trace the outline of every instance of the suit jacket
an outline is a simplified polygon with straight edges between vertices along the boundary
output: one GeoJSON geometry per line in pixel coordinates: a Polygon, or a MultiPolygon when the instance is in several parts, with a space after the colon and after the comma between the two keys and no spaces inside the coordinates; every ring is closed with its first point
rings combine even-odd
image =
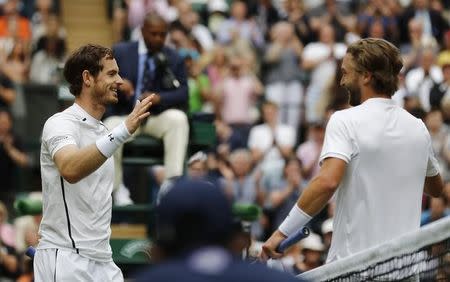
{"type": "MultiPolygon", "coordinates": [[[[153,115],[158,114],[168,109],[175,108],[183,110],[187,110],[188,91],[186,71],[184,61],[175,50],[165,47],[161,50],[166,57],[168,62],[168,66],[172,71],[174,75],[180,83],[179,87],[175,89],[165,89],[161,83],[163,73],[157,68],[150,84],[152,88],[146,90],[160,94],[161,102],[159,105],[153,105],[150,110],[153,115]]],[[[119,67],[119,73],[122,78],[130,80],[135,90],[135,95],[139,95],[137,87],[139,59],[138,48],[138,41],[133,42],[123,42],[116,44],[113,48],[114,56],[119,67]]],[[[134,106],[135,97],[128,98],[123,94],[119,92],[119,100],[118,104],[112,106],[108,111],[106,116],[117,115],[126,115],[130,113],[134,106]]]]}
{"type": "MultiPolygon", "coordinates": [[[[449,27],[447,22],[439,12],[429,9],[429,13],[432,29],[432,33],[435,38],[438,42],[442,42],[444,33],[449,27]]],[[[411,19],[415,17],[416,10],[412,7],[408,7],[400,17],[398,24],[400,31],[400,35],[401,43],[408,43],[409,41],[408,23],[411,19]]]]}

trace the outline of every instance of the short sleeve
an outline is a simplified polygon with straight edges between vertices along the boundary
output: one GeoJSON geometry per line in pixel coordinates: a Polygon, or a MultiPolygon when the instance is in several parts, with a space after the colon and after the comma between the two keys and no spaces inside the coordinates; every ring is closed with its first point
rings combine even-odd
{"type": "Polygon", "coordinates": [[[349,130],[341,116],[336,113],[331,116],[326,128],[324,143],[322,150],[319,161],[320,165],[327,158],[331,157],[338,158],[343,160],[348,164],[354,154],[354,148],[349,130]]]}
{"type": "Polygon", "coordinates": [[[57,116],[49,119],[45,124],[43,130],[42,137],[42,141],[46,146],[53,159],[55,153],[62,148],[68,145],[77,145],[76,138],[78,127],[76,123],[72,120],[66,119],[61,116],[57,116]]]}
{"type": "Polygon", "coordinates": [[[440,170],[438,161],[437,161],[432,145],[431,138],[428,132],[427,131],[428,147],[428,157],[426,175],[428,177],[430,177],[438,175],[440,170]]]}

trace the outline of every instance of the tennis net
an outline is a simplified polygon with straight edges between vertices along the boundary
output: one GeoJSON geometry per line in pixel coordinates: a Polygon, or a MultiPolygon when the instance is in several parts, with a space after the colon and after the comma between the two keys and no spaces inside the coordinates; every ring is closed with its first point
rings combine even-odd
{"type": "Polygon", "coordinates": [[[427,225],[415,232],[401,236],[391,241],[335,262],[327,264],[323,266],[301,274],[297,277],[310,281],[421,281],[450,281],[450,216],[439,220],[427,225]]]}

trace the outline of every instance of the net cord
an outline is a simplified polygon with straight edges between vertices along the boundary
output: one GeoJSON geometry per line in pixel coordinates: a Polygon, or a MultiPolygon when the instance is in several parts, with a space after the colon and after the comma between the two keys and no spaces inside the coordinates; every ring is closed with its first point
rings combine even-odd
{"type": "Polygon", "coordinates": [[[331,263],[322,266],[304,273],[299,274],[297,277],[308,281],[326,281],[350,272],[354,272],[363,270],[374,264],[390,259],[390,258],[413,252],[421,248],[444,240],[450,237],[450,217],[446,217],[424,226],[418,230],[401,236],[390,241],[363,251],[353,255],[331,263]]]}

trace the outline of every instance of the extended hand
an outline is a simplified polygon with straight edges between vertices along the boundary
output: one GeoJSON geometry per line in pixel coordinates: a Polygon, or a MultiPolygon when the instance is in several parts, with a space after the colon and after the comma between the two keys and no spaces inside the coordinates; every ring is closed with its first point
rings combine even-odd
{"type": "Polygon", "coordinates": [[[278,258],[282,257],[283,254],[276,252],[275,250],[286,237],[286,236],[282,234],[279,230],[276,230],[268,240],[263,244],[261,253],[260,258],[264,261],[268,260],[270,258],[274,258],[278,259],[278,258]]]}
{"type": "Polygon", "coordinates": [[[144,120],[151,114],[148,110],[151,105],[152,105],[152,101],[155,96],[153,93],[141,101],[137,101],[133,110],[128,116],[125,121],[125,124],[130,134],[133,134],[144,120]]]}

